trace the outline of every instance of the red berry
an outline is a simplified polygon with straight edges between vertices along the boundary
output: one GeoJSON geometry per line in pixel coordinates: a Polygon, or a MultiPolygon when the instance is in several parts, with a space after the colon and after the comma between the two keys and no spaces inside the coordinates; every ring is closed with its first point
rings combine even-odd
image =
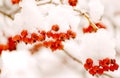
{"type": "Polygon", "coordinates": [[[39,33],[42,35],[46,35],[46,31],[43,30],[39,33]]]}
{"type": "Polygon", "coordinates": [[[59,30],[59,26],[56,24],[57,25],[53,25],[51,29],[54,31],[58,31],[59,30]]]}
{"type": "Polygon", "coordinates": [[[67,35],[71,37],[71,38],[75,38],[76,37],[76,33],[71,30],[67,30],[67,35]]]}
{"type": "Polygon", "coordinates": [[[28,35],[28,31],[27,30],[23,30],[21,33],[22,38],[23,37],[26,37],[28,35]]]}
{"type": "Polygon", "coordinates": [[[46,34],[48,38],[52,37],[53,35],[54,34],[50,31],[49,30],[46,34]]]}
{"type": "Polygon", "coordinates": [[[74,6],[76,6],[78,2],[78,0],[68,0],[69,5],[74,6]]]}
{"type": "Polygon", "coordinates": [[[106,66],[110,64],[111,62],[112,61],[108,58],[104,58],[106,59],[103,59],[104,66],[106,66]]]}
{"type": "Polygon", "coordinates": [[[91,26],[86,27],[88,28],[83,28],[83,32],[86,33],[90,33],[94,31],[93,27],[91,26]]]}
{"type": "Polygon", "coordinates": [[[100,69],[96,72],[100,75],[102,75],[104,71],[103,68],[98,68],[100,69]]]}
{"type": "Polygon", "coordinates": [[[57,49],[62,50],[63,48],[62,42],[57,40],[56,42],[55,40],[55,45],[57,49]]]}
{"type": "Polygon", "coordinates": [[[111,60],[108,58],[106,58],[102,60],[99,60],[99,66],[100,66],[104,67],[109,65],[110,63],[111,65],[111,60]]]}
{"type": "Polygon", "coordinates": [[[113,65],[112,65],[109,67],[110,71],[114,71],[115,70],[113,65]]]}
{"type": "Polygon", "coordinates": [[[109,70],[109,66],[104,66],[103,69],[104,71],[108,71],[109,70]]]}
{"type": "Polygon", "coordinates": [[[90,68],[89,73],[94,76],[96,73],[92,68],[91,70],[90,68]]]}
{"type": "Polygon", "coordinates": [[[52,44],[49,42],[45,41],[44,43],[43,41],[43,46],[47,48],[52,44]]]}
{"type": "Polygon", "coordinates": [[[87,70],[91,68],[92,68],[92,64],[84,64],[84,68],[87,70]]]}
{"type": "Polygon", "coordinates": [[[98,28],[102,28],[106,29],[106,28],[103,24],[99,23],[96,23],[96,25],[98,28]]]}
{"type": "Polygon", "coordinates": [[[21,40],[21,36],[20,35],[16,35],[11,39],[16,42],[22,41],[21,40]]]}
{"type": "Polygon", "coordinates": [[[116,60],[115,59],[111,59],[111,64],[115,64],[116,62],[116,60]]]}
{"type": "Polygon", "coordinates": [[[38,41],[43,41],[47,38],[43,35],[39,35],[38,37],[38,41]]]}
{"type": "Polygon", "coordinates": [[[66,34],[65,33],[61,33],[59,34],[59,38],[61,41],[65,41],[66,37],[66,34]]]}
{"type": "Polygon", "coordinates": [[[115,64],[113,65],[115,70],[118,70],[119,66],[118,64],[115,64]]]}
{"type": "Polygon", "coordinates": [[[11,0],[12,4],[17,4],[22,0],[11,0]]]}
{"type": "Polygon", "coordinates": [[[15,50],[16,50],[16,48],[17,44],[12,40],[12,37],[9,37],[8,40],[8,44],[7,42],[8,48],[10,51],[15,50]]]}
{"type": "Polygon", "coordinates": [[[86,70],[90,69],[93,65],[93,60],[91,58],[87,58],[89,59],[86,59],[86,64],[85,62],[84,66],[86,70]]]}
{"type": "Polygon", "coordinates": [[[52,34],[52,38],[56,40],[59,40],[60,34],[56,33],[54,34],[52,34]]]}
{"type": "Polygon", "coordinates": [[[27,44],[30,43],[30,42],[29,38],[25,37],[21,40],[23,40],[23,42],[27,44]]]}
{"type": "Polygon", "coordinates": [[[90,58],[89,57],[86,61],[86,64],[93,64],[93,60],[90,58]]]}

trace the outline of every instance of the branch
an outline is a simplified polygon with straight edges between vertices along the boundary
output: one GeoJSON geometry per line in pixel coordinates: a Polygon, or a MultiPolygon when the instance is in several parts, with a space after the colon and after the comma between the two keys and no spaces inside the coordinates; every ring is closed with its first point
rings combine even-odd
{"type": "Polygon", "coordinates": [[[5,16],[6,16],[12,20],[14,20],[14,19],[11,15],[4,12],[0,10],[0,13],[4,15],[5,16]]]}
{"type": "Polygon", "coordinates": [[[88,21],[90,26],[91,25],[95,31],[97,31],[99,29],[93,22],[90,18],[88,14],[86,13],[81,12],[80,10],[74,9],[73,10],[79,13],[81,17],[81,15],[84,16],[88,21]]]}
{"type": "Polygon", "coordinates": [[[19,7],[18,9],[11,13],[9,14],[12,15],[18,13],[22,8],[23,7],[19,7]]]}
{"type": "Polygon", "coordinates": [[[102,75],[108,76],[110,78],[115,78],[110,75],[106,73],[105,73],[102,75]]]}
{"type": "Polygon", "coordinates": [[[73,56],[64,49],[63,48],[63,52],[67,55],[72,59],[77,62],[81,64],[83,64],[80,60],[73,56]]]}
{"type": "Polygon", "coordinates": [[[60,3],[63,4],[63,0],[60,0],[60,3]]]}

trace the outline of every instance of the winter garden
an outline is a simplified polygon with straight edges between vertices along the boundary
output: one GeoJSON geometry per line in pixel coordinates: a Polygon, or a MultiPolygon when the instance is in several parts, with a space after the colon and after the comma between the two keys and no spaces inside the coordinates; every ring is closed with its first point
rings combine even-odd
{"type": "Polygon", "coordinates": [[[120,61],[120,8],[120,0],[0,0],[0,78],[120,78],[120,67],[119,69],[120,61]]]}

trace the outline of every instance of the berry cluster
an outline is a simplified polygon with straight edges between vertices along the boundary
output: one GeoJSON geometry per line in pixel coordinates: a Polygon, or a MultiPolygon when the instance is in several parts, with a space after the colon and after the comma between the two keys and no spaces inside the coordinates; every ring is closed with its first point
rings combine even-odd
{"type": "Polygon", "coordinates": [[[87,58],[89,59],[86,59],[86,63],[84,64],[84,68],[89,71],[90,74],[92,75],[96,75],[97,74],[101,75],[105,72],[103,71],[113,71],[118,70],[119,66],[116,62],[116,61],[117,60],[113,59],[106,58],[102,60],[99,60],[99,65],[93,65],[93,60],[91,58],[87,58]]]}
{"type": "Polygon", "coordinates": [[[16,45],[18,45],[13,41],[12,37],[9,37],[8,40],[7,44],[0,44],[0,56],[3,50],[7,50],[11,51],[16,49],[16,45]]]}
{"type": "Polygon", "coordinates": [[[11,0],[12,4],[17,4],[22,0],[11,0]]]}
{"type": "Polygon", "coordinates": [[[22,30],[22,32],[18,35],[12,36],[14,37],[9,37],[8,39],[8,43],[6,45],[0,44],[0,55],[3,49],[4,50],[8,50],[13,51],[11,50],[16,50],[16,47],[18,43],[22,41],[23,42],[27,44],[32,44],[36,42],[40,42],[41,46],[43,46],[47,48],[49,48],[53,51],[58,50],[56,49],[61,50],[63,49],[63,46],[62,41],[69,40],[71,38],[75,39],[74,38],[76,37],[76,33],[71,30],[72,29],[67,30],[67,32],[58,32],[60,28],[59,27],[58,25],[53,25],[50,30],[46,32],[47,31],[42,30],[37,33],[34,32],[30,34],[29,35],[27,30],[22,30]]]}
{"type": "MultiPolygon", "coordinates": [[[[86,33],[88,33],[95,32],[95,31],[91,25],[90,24],[87,28],[83,28],[83,32],[86,33]]],[[[103,28],[106,29],[106,28],[103,24],[99,23],[94,24],[99,28],[103,28]]]]}
{"type": "Polygon", "coordinates": [[[78,0],[68,0],[69,5],[72,6],[76,6],[78,2],[78,0]]]}

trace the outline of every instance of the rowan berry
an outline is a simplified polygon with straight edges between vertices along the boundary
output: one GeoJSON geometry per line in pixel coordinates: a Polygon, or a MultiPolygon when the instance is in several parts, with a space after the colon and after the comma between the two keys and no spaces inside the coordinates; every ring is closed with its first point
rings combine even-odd
{"type": "Polygon", "coordinates": [[[17,4],[22,0],[11,0],[12,4],[17,4]]]}
{"type": "Polygon", "coordinates": [[[20,40],[22,39],[20,35],[16,35],[11,39],[16,42],[22,41],[20,40]]]}
{"type": "Polygon", "coordinates": [[[90,68],[89,73],[94,76],[96,73],[94,70],[95,69],[91,69],[90,68]]]}
{"type": "Polygon", "coordinates": [[[8,48],[10,51],[15,50],[16,50],[16,48],[17,44],[12,40],[12,37],[9,37],[8,40],[8,44],[7,42],[8,48]]]}
{"type": "Polygon", "coordinates": [[[56,31],[60,30],[59,29],[59,25],[55,24],[57,25],[53,25],[51,29],[51,30],[56,31]]]}
{"type": "Polygon", "coordinates": [[[96,23],[96,25],[98,28],[102,28],[106,29],[106,25],[105,27],[104,25],[100,23],[96,23]]]}
{"type": "Polygon", "coordinates": [[[104,69],[102,68],[98,68],[100,69],[96,72],[100,75],[102,75],[104,71],[104,69]]]}
{"type": "Polygon", "coordinates": [[[50,31],[49,30],[46,34],[48,38],[52,37],[53,35],[54,34],[50,31]]]}
{"type": "Polygon", "coordinates": [[[68,0],[69,5],[72,6],[76,6],[78,2],[78,0],[68,0]]]}
{"type": "Polygon", "coordinates": [[[28,31],[26,30],[22,30],[21,35],[22,37],[26,37],[28,35],[28,31]]]}

